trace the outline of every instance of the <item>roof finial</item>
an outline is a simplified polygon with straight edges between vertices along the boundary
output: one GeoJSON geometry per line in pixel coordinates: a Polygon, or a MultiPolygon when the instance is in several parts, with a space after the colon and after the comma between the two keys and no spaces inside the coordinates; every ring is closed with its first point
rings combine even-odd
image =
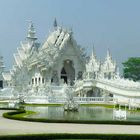
{"type": "Polygon", "coordinates": [[[57,22],[56,17],[53,24],[55,30],[57,27],[57,22]]]}
{"type": "Polygon", "coordinates": [[[120,74],[119,67],[116,67],[116,78],[120,78],[120,74]]]}
{"type": "Polygon", "coordinates": [[[93,42],[92,54],[92,59],[93,57],[96,58],[95,47],[94,48],[94,44],[93,42]]]}
{"type": "Polygon", "coordinates": [[[36,34],[36,32],[32,21],[29,21],[29,24],[27,38],[28,40],[35,41],[37,39],[36,34]]]}
{"type": "Polygon", "coordinates": [[[111,55],[109,47],[107,50],[107,59],[111,58],[110,59],[112,58],[111,55]]]}

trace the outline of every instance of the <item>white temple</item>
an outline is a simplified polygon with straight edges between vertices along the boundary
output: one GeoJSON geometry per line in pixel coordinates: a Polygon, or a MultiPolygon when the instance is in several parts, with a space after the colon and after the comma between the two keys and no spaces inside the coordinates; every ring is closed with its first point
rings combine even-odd
{"type": "MultiPolygon", "coordinates": [[[[140,83],[131,81],[123,78],[120,78],[118,69],[116,63],[112,58],[111,54],[109,50],[107,50],[107,55],[104,61],[102,62],[97,59],[94,48],[93,48],[91,56],[88,58],[83,48],[77,44],[76,40],[74,39],[72,30],[61,27],[57,25],[57,21],[55,19],[54,26],[54,30],[50,33],[48,37],[43,44],[37,41],[36,32],[32,21],[29,26],[26,38],[24,41],[20,42],[20,46],[17,48],[17,52],[13,55],[15,60],[12,69],[8,73],[4,71],[2,75],[4,80],[4,88],[11,88],[12,90],[13,97],[17,97],[19,94],[23,94],[26,98],[25,101],[28,102],[32,101],[37,102],[40,100],[48,103],[50,99],[54,98],[59,100],[60,98],[65,97],[65,86],[68,86],[74,89],[75,97],[89,97],[91,98],[96,97],[100,97],[104,99],[108,98],[112,98],[118,102],[121,102],[129,104],[133,100],[134,103],[140,104],[140,83]]],[[[7,93],[5,91],[2,96],[7,93]]]]}
{"type": "Polygon", "coordinates": [[[116,63],[113,61],[110,53],[108,49],[107,53],[107,57],[103,63],[97,60],[94,49],[91,56],[92,57],[88,60],[87,61],[86,55],[83,48],[82,48],[78,45],[77,44],[73,37],[73,32],[64,28],[60,27],[56,27],[56,19],[55,21],[55,27],[53,33],[52,31],[46,41],[42,44],[37,42],[37,39],[34,28],[33,23],[30,23],[27,35],[26,40],[21,42],[19,48],[18,46],[17,51],[14,55],[15,62],[14,63],[13,67],[10,71],[10,74],[11,78],[9,82],[9,78],[4,77],[7,83],[11,82],[13,86],[25,85],[41,85],[49,82],[54,85],[59,85],[63,83],[73,85],[75,80],[78,79],[82,79],[84,73],[87,75],[92,76],[95,78],[93,79],[100,77],[108,78],[109,79],[114,78],[116,71],[116,63]]]}

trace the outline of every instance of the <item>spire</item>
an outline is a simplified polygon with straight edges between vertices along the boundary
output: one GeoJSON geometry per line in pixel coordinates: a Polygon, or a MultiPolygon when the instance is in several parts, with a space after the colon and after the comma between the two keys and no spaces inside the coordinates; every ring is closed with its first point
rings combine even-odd
{"type": "Polygon", "coordinates": [[[107,50],[107,59],[112,59],[112,58],[109,48],[107,50]]]}
{"type": "Polygon", "coordinates": [[[111,56],[110,55],[110,51],[108,47],[107,52],[107,57],[111,56]]]}
{"type": "Polygon", "coordinates": [[[95,59],[96,59],[96,55],[94,45],[93,43],[92,53],[91,57],[95,59]]]}
{"type": "Polygon", "coordinates": [[[99,62],[99,71],[101,71],[102,64],[101,59],[100,57],[99,62]]]}
{"type": "Polygon", "coordinates": [[[53,24],[55,30],[57,27],[57,22],[56,17],[53,24]]]}
{"type": "Polygon", "coordinates": [[[36,32],[33,24],[31,20],[29,23],[29,24],[27,37],[26,38],[31,41],[35,41],[37,39],[36,34],[36,32]]]}
{"type": "Polygon", "coordinates": [[[116,77],[117,79],[120,78],[120,74],[119,67],[117,67],[116,70],[116,77]]]}

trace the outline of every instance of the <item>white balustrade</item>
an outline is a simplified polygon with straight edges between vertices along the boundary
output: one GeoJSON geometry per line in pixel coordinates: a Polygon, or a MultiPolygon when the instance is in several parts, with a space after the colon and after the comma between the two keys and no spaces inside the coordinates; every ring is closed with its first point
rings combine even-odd
{"type": "MultiPolygon", "coordinates": [[[[53,103],[62,103],[66,102],[66,98],[62,97],[47,97],[47,98],[39,96],[32,96],[34,97],[27,98],[26,102],[33,102],[33,101],[37,103],[42,103],[40,102],[44,103],[42,102],[53,103]]],[[[103,97],[74,97],[74,100],[79,103],[94,103],[97,102],[95,103],[99,102],[97,103],[102,103],[106,102],[106,99],[103,97]]],[[[108,98],[107,102],[108,102],[112,102],[113,104],[113,98],[111,97],[109,98],[108,98]]]]}

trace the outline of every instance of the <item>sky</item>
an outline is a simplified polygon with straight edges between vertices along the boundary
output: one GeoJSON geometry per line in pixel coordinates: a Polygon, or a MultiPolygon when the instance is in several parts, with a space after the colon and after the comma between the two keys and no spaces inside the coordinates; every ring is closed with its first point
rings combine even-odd
{"type": "Polygon", "coordinates": [[[112,54],[113,58],[117,61],[118,65],[122,68],[121,63],[125,61],[130,57],[140,57],[140,0],[0,0],[0,53],[4,58],[4,62],[7,70],[11,68],[14,59],[13,54],[20,45],[20,41],[22,41],[26,38],[28,26],[28,21],[32,20],[36,29],[38,40],[40,42],[44,42],[47,37],[49,33],[53,28],[53,22],[55,17],[57,19],[58,25],[63,26],[67,28],[72,28],[74,37],[78,44],[85,48],[88,55],[90,55],[93,44],[95,48],[98,59],[104,59],[106,55],[107,49],[109,48],[112,54]]]}

